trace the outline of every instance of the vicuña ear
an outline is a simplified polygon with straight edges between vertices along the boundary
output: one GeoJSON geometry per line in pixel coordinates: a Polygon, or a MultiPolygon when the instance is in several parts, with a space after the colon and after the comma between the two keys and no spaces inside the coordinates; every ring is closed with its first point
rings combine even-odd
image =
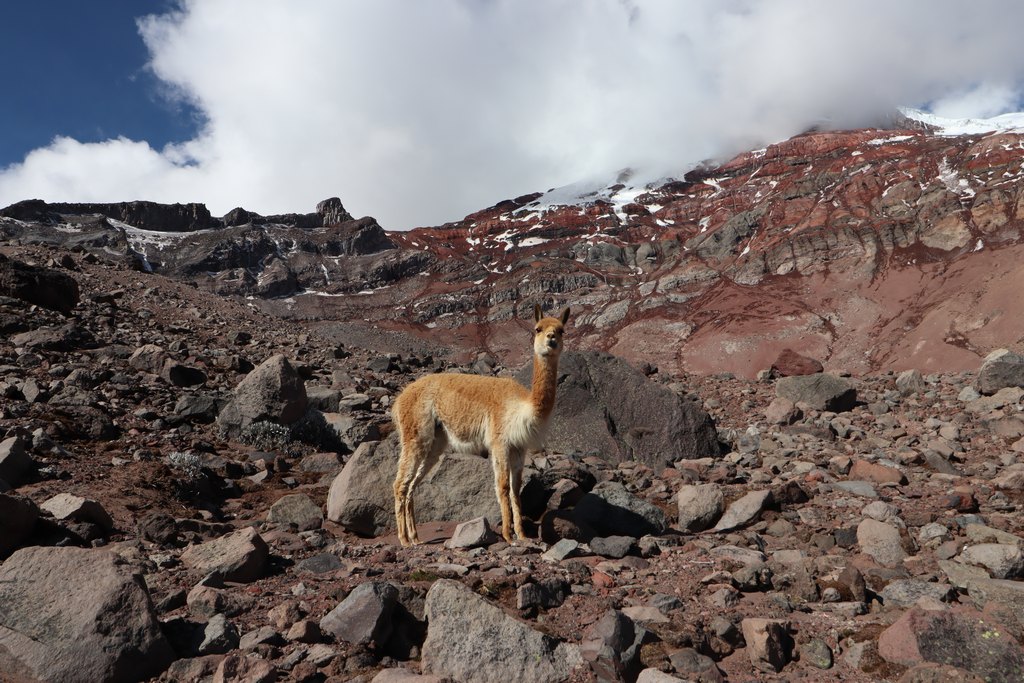
{"type": "Polygon", "coordinates": [[[539,322],[543,316],[541,307],[539,304],[535,304],[534,308],[535,322],[539,322]]]}
{"type": "Polygon", "coordinates": [[[563,325],[567,323],[570,316],[570,308],[566,307],[560,316],[560,320],[563,325]]]}

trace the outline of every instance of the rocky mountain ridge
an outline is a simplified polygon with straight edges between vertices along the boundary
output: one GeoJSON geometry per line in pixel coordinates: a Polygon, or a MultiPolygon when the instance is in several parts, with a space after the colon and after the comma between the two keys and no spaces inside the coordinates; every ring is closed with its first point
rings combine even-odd
{"type": "Polygon", "coordinates": [[[612,186],[567,188],[510,199],[443,226],[386,232],[371,218],[353,219],[336,198],[322,203],[313,214],[261,217],[239,208],[216,220],[200,205],[67,205],[24,202],[0,210],[0,235],[13,243],[62,245],[126,259],[221,294],[250,297],[255,305],[279,317],[332,324],[351,321],[461,350],[468,359],[483,351],[516,363],[525,360],[518,337],[531,300],[574,305],[581,344],[676,372],[732,372],[751,377],[787,347],[820,359],[830,368],[862,372],[915,367],[929,372],[971,369],[992,348],[1018,345],[1024,337],[1024,324],[1012,305],[1022,280],[1021,244],[1024,138],[1018,131],[943,136],[921,125],[904,129],[813,132],[645,187],[630,186],[628,173],[612,186]]]}

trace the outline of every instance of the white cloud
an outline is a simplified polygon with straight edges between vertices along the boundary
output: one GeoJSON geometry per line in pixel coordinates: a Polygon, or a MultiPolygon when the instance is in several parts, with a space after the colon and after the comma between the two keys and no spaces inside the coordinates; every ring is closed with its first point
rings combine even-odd
{"type": "Polygon", "coordinates": [[[237,205],[263,213],[309,211],[318,200],[336,194],[355,215],[374,215],[389,229],[438,224],[519,194],[610,174],[628,165],[656,173],[680,173],[699,160],[782,139],[815,124],[867,125],[897,105],[930,105],[941,114],[988,116],[1019,102],[1024,81],[1024,42],[1018,38],[1024,5],[1014,0],[837,1],[785,0],[658,1],[654,0],[376,0],[372,2],[331,0],[187,0],[176,13],[142,19],[139,29],[152,54],[152,69],[171,92],[198,107],[206,119],[198,138],[162,150],[121,138],[89,145],[62,137],[0,173],[0,205],[35,196],[52,201],[203,201],[219,216],[237,205]]]}

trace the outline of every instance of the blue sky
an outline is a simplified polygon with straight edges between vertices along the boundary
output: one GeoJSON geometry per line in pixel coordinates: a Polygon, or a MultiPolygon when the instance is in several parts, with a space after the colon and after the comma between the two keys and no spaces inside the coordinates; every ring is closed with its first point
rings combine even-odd
{"type": "Polygon", "coordinates": [[[0,168],[22,160],[30,150],[48,145],[56,135],[66,135],[84,142],[96,142],[119,136],[148,140],[155,146],[191,138],[198,128],[197,112],[185,104],[162,96],[160,83],[146,67],[150,55],[136,28],[136,17],[148,13],[161,13],[174,5],[169,1],[135,0],[47,0],[27,2],[13,1],[0,4],[0,79],[6,94],[0,102],[0,168]]]}
{"type": "Polygon", "coordinates": [[[1018,0],[835,0],[291,0],[11,0],[0,5],[0,207],[20,200],[204,202],[216,216],[239,206],[264,214],[311,211],[321,199],[337,195],[354,216],[374,215],[385,228],[401,229],[450,221],[509,197],[575,183],[612,180],[623,167],[636,169],[639,179],[681,174],[704,159],[719,159],[781,140],[826,121],[839,128],[876,124],[898,106],[927,106],[942,116],[990,116],[1019,109],[1024,85],[1024,4],[1018,0]]]}

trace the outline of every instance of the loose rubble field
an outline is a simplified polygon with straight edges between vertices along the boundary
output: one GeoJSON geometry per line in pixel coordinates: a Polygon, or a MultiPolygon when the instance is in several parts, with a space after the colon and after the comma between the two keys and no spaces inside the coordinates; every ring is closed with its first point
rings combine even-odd
{"type": "MultiPolygon", "coordinates": [[[[650,366],[637,379],[711,414],[722,453],[669,458],[635,450],[622,463],[602,452],[563,448],[533,455],[522,494],[532,538],[509,546],[495,532],[491,465],[476,456],[451,456],[416,497],[423,545],[403,549],[394,536],[389,487],[396,455],[388,407],[404,385],[423,373],[450,369],[512,375],[484,354],[474,366],[457,368],[441,354],[389,354],[384,346],[339,344],[261,313],[244,300],[219,298],[187,284],[80,254],[22,247],[1,251],[39,269],[20,271],[0,260],[0,644],[2,680],[323,681],[1024,681],[1024,527],[1021,509],[1024,480],[1024,359],[1005,353],[971,373],[848,377],[843,372],[752,381],[727,376],[669,376],[650,366]],[[64,311],[41,291],[80,299],[64,311]]],[[[618,442],[643,444],[642,425],[618,424],[618,442]]]]}

